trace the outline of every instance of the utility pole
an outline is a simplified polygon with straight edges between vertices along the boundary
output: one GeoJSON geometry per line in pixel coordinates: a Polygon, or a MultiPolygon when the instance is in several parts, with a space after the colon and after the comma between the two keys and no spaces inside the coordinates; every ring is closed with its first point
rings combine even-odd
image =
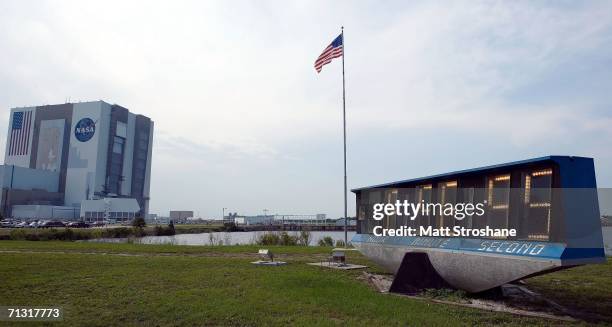
{"type": "Polygon", "coordinates": [[[342,90],[343,112],[343,127],[344,161],[344,236],[345,246],[349,245],[348,244],[347,219],[348,221],[347,204],[347,169],[346,146],[346,112],[345,89],[345,63],[344,38],[344,30],[342,25],[341,29],[342,41],[343,52],[342,57],[342,80],[343,86],[342,90]]]}

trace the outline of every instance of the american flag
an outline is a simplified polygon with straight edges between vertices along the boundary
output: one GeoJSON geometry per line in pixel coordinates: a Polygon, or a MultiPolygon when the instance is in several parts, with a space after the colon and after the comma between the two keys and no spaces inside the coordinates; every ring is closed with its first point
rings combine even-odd
{"type": "Polygon", "coordinates": [[[330,45],[326,47],[322,53],[315,62],[314,66],[318,74],[321,71],[323,66],[329,63],[331,63],[332,59],[340,57],[343,55],[343,35],[341,34],[336,38],[334,39],[330,45]]]}
{"type": "Polygon", "coordinates": [[[25,111],[21,112],[15,112],[13,113],[9,147],[9,156],[20,155],[24,155],[28,154],[30,137],[31,126],[32,118],[32,111],[25,111]]]}

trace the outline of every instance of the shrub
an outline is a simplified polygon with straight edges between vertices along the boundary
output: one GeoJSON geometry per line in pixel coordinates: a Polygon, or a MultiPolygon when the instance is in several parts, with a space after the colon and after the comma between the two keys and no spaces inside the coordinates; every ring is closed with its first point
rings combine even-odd
{"type": "Polygon", "coordinates": [[[146,233],[142,227],[133,227],[132,231],[133,231],[132,235],[138,237],[146,236],[146,233]]]}
{"type": "Polygon", "coordinates": [[[278,245],[290,246],[294,246],[297,245],[298,241],[298,237],[293,235],[289,235],[287,232],[283,231],[280,235],[280,241],[278,245]]]}
{"type": "Polygon", "coordinates": [[[232,232],[237,231],[237,229],[236,224],[232,222],[227,222],[229,223],[224,223],[223,227],[223,231],[228,232],[232,232]]]}
{"type": "Polygon", "coordinates": [[[176,233],[175,229],[173,224],[169,224],[168,226],[164,228],[163,226],[155,226],[154,231],[154,235],[159,236],[168,236],[175,235],[176,233]]]}
{"type": "Polygon", "coordinates": [[[55,232],[54,234],[55,229],[42,229],[37,235],[40,241],[54,240],[55,234],[55,232]]]}
{"type": "Polygon", "coordinates": [[[74,240],[75,235],[71,228],[66,228],[62,231],[59,231],[58,234],[60,240],[74,240]]]}
{"type": "MultiPolygon", "coordinates": [[[[8,236],[6,235],[5,239],[16,240],[41,241],[55,240],[68,241],[93,239],[94,238],[123,238],[131,236],[145,236],[146,234],[143,228],[137,228],[119,227],[121,228],[89,229],[81,229],[63,228],[59,229],[55,228],[31,230],[27,229],[13,229],[8,236]]],[[[168,228],[164,230],[165,235],[174,235],[174,229],[168,228]]]]}
{"type": "Polygon", "coordinates": [[[208,233],[209,241],[209,245],[213,246],[216,245],[216,239],[215,235],[211,232],[208,233]]]}
{"type": "Polygon", "coordinates": [[[256,241],[257,245],[275,245],[279,244],[280,240],[280,238],[278,234],[274,233],[265,233],[260,235],[256,241]]]}
{"type": "Polygon", "coordinates": [[[140,217],[136,217],[132,222],[132,225],[133,227],[142,228],[146,226],[146,222],[145,222],[144,218],[140,217]]]}
{"type": "Polygon", "coordinates": [[[293,246],[297,245],[299,237],[294,235],[291,235],[286,232],[276,233],[268,232],[270,233],[265,233],[259,236],[257,240],[256,239],[256,244],[261,245],[274,245],[293,246]]]}
{"type": "Polygon", "coordinates": [[[320,246],[326,246],[331,247],[334,245],[333,238],[330,236],[326,236],[321,239],[319,239],[318,244],[320,246]]]}
{"type": "Polygon", "coordinates": [[[94,230],[89,230],[73,229],[74,236],[74,240],[86,240],[94,238],[94,230]]]}
{"type": "Polygon", "coordinates": [[[300,234],[298,238],[298,244],[304,246],[308,246],[310,243],[312,234],[308,231],[300,231],[300,234]]]}
{"type": "Polygon", "coordinates": [[[346,244],[345,243],[343,240],[337,240],[335,244],[335,247],[345,247],[346,244]]]}
{"type": "Polygon", "coordinates": [[[101,229],[100,232],[96,233],[98,237],[105,238],[125,238],[134,234],[134,232],[133,228],[123,227],[120,227],[116,228],[109,228],[101,229]]]}
{"type": "Polygon", "coordinates": [[[104,234],[104,230],[95,228],[97,229],[93,229],[90,233],[91,238],[101,238],[105,237],[104,234]]]}
{"type": "Polygon", "coordinates": [[[10,239],[13,240],[25,240],[27,235],[27,233],[22,229],[13,229],[10,233],[10,239]]]}
{"type": "Polygon", "coordinates": [[[26,235],[26,240],[31,241],[39,241],[40,239],[39,235],[36,233],[33,233],[26,235]]]}
{"type": "Polygon", "coordinates": [[[111,231],[112,237],[117,238],[124,238],[129,236],[133,234],[133,228],[121,227],[120,228],[116,228],[106,229],[110,231],[111,231]]]}

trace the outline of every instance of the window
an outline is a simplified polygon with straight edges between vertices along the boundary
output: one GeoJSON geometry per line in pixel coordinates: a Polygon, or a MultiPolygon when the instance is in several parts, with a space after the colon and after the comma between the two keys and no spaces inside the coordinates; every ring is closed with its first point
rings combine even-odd
{"type": "MultiPolygon", "coordinates": [[[[415,203],[421,203],[421,202],[425,205],[431,203],[432,199],[432,187],[431,183],[426,185],[420,185],[415,188],[415,203]]],[[[425,216],[417,216],[415,219],[418,225],[427,227],[431,225],[432,214],[426,208],[425,212],[425,216]]]]}
{"type": "MultiPolygon", "coordinates": [[[[462,203],[466,206],[471,204],[475,208],[477,203],[475,202],[476,196],[476,189],[473,187],[462,187],[459,191],[458,197],[458,201],[462,203]]],[[[466,213],[465,217],[460,220],[455,220],[455,226],[461,226],[465,228],[473,228],[473,223],[472,219],[476,216],[474,214],[470,216],[466,213]]]]}
{"type": "Polygon", "coordinates": [[[450,181],[446,182],[440,183],[438,185],[439,202],[442,206],[442,210],[439,210],[438,216],[437,227],[453,227],[455,223],[454,212],[450,215],[444,215],[443,213],[445,208],[447,204],[451,204],[453,207],[453,211],[457,200],[457,181],[450,181]]]}
{"type": "MultiPolygon", "coordinates": [[[[396,189],[389,189],[385,191],[386,203],[395,205],[396,202],[398,198],[398,190],[396,189]]],[[[393,215],[385,216],[383,226],[385,226],[385,228],[396,228],[397,215],[395,214],[393,215]]]]}
{"type": "MultiPolygon", "coordinates": [[[[414,217],[403,214],[403,215],[397,217],[397,227],[406,226],[412,227],[414,228],[418,228],[418,220],[414,217]]],[[[405,200],[409,203],[413,202],[412,199],[414,199],[415,193],[414,188],[399,188],[398,198],[402,204],[405,200]]]]}
{"type": "Polygon", "coordinates": [[[113,149],[113,153],[120,154],[122,154],[125,141],[125,139],[121,137],[115,136],[114,138],[113,149]]]}
{"type": "Polygon", "coordinates": [[[123,153],[125,145],[125,138],[117,136],[114,136],[113,139],[112,151],[110,154],[110,164],[108,172],[106,190],[109,193],[119,194],[120,193],[122,177],[123,161],[124,158],[123,153]]]}
{"type": "Polygon", "coordinates": [[[116,126],[116,131],[115,135],[124,138],[128,137],[127,136],[127,124],[124,122],[117,121],[116,126]]]}
{"type": "Polygon", "coordinates": [[[489,177],[487,183],[487,203],[489,211],[487,223],[490,228],[508,228],[509,205],[510,197],[510,182],[511,178],[510,174],[506,174],[489,177]]]}
{"type": "Polygon", "coordinates": [[[367,207],[368,213],[367,227],[366,229],[369,234],[372,234],[375,226],[381,225],[381,221],[373,220],[373,205],[376,203],[381,203],[382,197],[382,191],[378,190],[372,190],[367,192],[367,207]]]}

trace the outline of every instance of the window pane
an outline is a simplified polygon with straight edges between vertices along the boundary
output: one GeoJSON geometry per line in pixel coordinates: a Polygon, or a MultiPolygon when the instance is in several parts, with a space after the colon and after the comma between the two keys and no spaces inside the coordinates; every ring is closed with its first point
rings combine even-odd
{"type": "Polygon", "coordinates": [[[488,180],[487,189],[488,198],[487,199],[489,209],[488,221],[487,221],[490,228],[508,228],[508,218],[510,194],[510,175],[508,174],[490,177],[488,180]]]}
{"type": "Polygon", "coordinates": [[[123,152],[124,139],[123,139],[119,137],[114,137],[113,149],[113,153],[120,154],[124,153],[123,152]]]}
{"type": "Polygon", "coordinates": [[[439,183],[438,186],[438,195],[439,193],[438,202],[442,205],[442,209],[438,216],[437,227],[453,227],[455,219],[453,218],[454,212],[450,215],[444,215],[443,213],[446,206],[449,205],[455,206],[457,195],[457,181],[448,181],[450,182],[439,183]]]}

